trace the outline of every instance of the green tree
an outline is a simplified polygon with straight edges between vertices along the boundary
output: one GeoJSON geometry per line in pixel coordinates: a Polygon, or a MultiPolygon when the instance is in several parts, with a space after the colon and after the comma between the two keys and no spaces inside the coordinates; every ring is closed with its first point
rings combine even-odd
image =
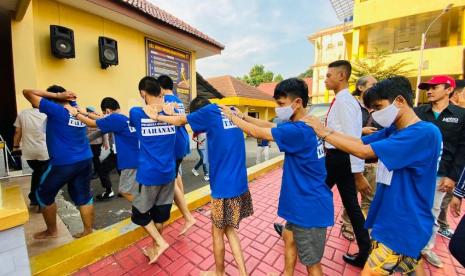
{"type": "Polygon", "coordinates": [[[300,75],[297,77],[302,79],[305,78],[312,78],[313,76],[313,70],[312,68],[308,68],[305,72],[300,74],[300,75]]]}
{"type": "Polygon", "coordinates": [[[277,74],[276,76],[275,74],[273,81],[275,82],[279,82],[283,81],[283,78],[281,74],[277,74]]]}
{"type": "Polygon", "coordinates": [[[265,69],[263,65],[254,65],[250,70],[248,75],[244,75],[242,79],[241,80],[251,85],[256,87],[262,83],[271,82],[273,81],[274,73],[270,71],[265,71],[265,69]]]}
{"type": "Polygon", "coordinates": [[[407,75],[415,70],[413,69],[407,69],[410,67],[411,63],[409,59],[402,59],[395,63],[391,64],[387,64],[388,53],[385,51],[377,50],[369,55],[365,58],[361,59],[357,58],[352,62],[352,77],[351,81],[354,82],[359,78],[366,75],[371,75],[379,81],[393,76],[400,75],[407,75]]]}

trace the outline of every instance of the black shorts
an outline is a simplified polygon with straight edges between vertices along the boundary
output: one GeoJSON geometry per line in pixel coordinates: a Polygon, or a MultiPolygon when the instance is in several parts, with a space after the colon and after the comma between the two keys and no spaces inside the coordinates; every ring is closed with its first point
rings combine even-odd
{"type": "Polygon", "coordinates": [[[93,197],[90,186],[92,170],[92,162],[90,158],[86,160],[80,161],[72,164],[59,166],[49,165],[48,169],[45,171],[41,178],[38,189],[36,191],[36,195],[39,203],[42,207],[51,205],[55,202],[55,198],[61,188],[62,188],[67,184],[69,194],[71,198],[76,206],[88,205],[93,203],[93,197]]]}

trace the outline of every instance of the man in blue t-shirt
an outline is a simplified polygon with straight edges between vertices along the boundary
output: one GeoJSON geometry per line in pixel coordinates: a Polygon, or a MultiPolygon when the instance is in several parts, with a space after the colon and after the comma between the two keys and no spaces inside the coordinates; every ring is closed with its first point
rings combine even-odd
{"type": "Polygon", "coordinates": [[[317,135],[337,148],[348,153],[363,159],[378,158],[377,189],[366,220],[365,227],[372,230],[371,235],[373,241],[372,250],[362,273],[366,275],[387,275],[395,272],[410,273],[417,269],[417,274],[424,273],[423,265],[418,265],[421,255],[421,251],[428,242],[431,235],[434,218],[431,210],[433,203],[436,185],[435,181],[442,148],[442,137],[438,128],[432,123],[421,121],[414,112],[410,81],[403,77],[393,77],[379,82],[369,89],[364,98],[365,105],[376,110],[372,114],[374,121],[386,128],[371,135],[360,138],[344,135],[322,125],[318,118],[308,117],[303,120],[313,127],[317,135]]]}
{"type": "MultiPolygon", "coordinates": [[[[158,122],[151,119],[147,116],[142,107],[134,107],[130,109],[129,120],[130,126],[135,128],[139,142],[139,150],[138,167],[136,177],[136,181],[139,183],[138,192],[132,203],[133,206],[131,219],[133,223],[144,227],[153,240],[153,246],[150,246],[144,250],[149,259],[149,264],[154,263],[163,252],[170,246],[161,235],[163,229],[163,225],[169,218],[174,195],[174,181],[176,176],[175,169],[175,148],[176,130],[174,125],[162,122],[158,122]]],[[[147,106],[161,107],[163,103],[163,97],[159,83],[155,78],[148,76],[141,79],[139,83],[139,91],[147,106]]]]}
{"type": "MultiPolygon", "coordinates": [[[[185,234],[196,222],[195,218],[189,211],[184,196],[184,188],[182,179],[181,164],[185,156],[190,153],[190,147],[189,136],[185,127],[183,126],[177,126],[176,129],[175,155],[176,159],[176,164],[175,171],[176,175],[174,195],[174,200],[185,220],[184,225],[180,231],[179,235],[185,234]]],[[[185,114],[185,107],[183,103],[173,92],[174,84],[172,79],[166,75],[161,75],[156,79],[159,81],[165,104],[174,104],[179,114],[185,114]]]]}
{"type": "Polygon", "coordinates": [[[92,170],[92,154],[86,134],[86,126],[69,113],[64,106],[70,105],[76,98],[75,94],[59,86],[53,85],[45,91],[25,89],[23,93],[26,99],[41,112],[47,114],[46,141],[50,158],[50,165],[42,176],[36,195],[47,227],[45,231],[33,234],[35,239],[45,239],[57,237],[56,213],[57,209],[55,198],[61,188],[68,184],[68,191],[72,200],[79,209],[85,230],[74,237],[78,238],[90,234],[92,230],[94,211],[90,185],[92,170]]]}
{"type": "Polygon", "coordinates": [[[215,256],[216,271],[208,273],[219,275],[225,275],[224,264],[225,245],[223,235],[227,236],[240,275],[247,275],[245,264],[236,230],[241,220],[253,214],[252,200],[248,188],[245,158],[245,144],[243,132],[228,119],[215,104],[211,104],[208,99],[196,98],[190,103],[190,115],[178,115],[174,113],[172,105],[164,105],[165,114],[178,116],[160,116],[158,110],[145,108],[146,113],[154,120],[168,123],[178,126],[189,124],[194,132],[205,132],[207,136],[209,167],[210,165],[210,182],[212,201],[211,213],[214,256],[215,256]]]}
{"type": "Polygon", "coordinates": [[[274,98],[277,104],[276,115],[284,122],[278,125],[243,114],[226,106],[221,106],[222,110],[232,122],[248,134],[259,139],[270,141],[275,141],[280,151],[285,153],[282,182],[278,210],[278,215],[287,221],[285,228],[282,235],[285,243],[285,275],[293,275],[296,261],[298,255],[301,262],[306,266],[309,275],[323,275],[320,262],[323,256],[326,237],[326,228],[334,224],[334,211],[332,193],[325,182],[326,176],[324,147],[312,129],[299,119],[305,118],[308,99],[308,88],[305,82],[296,78],[290,78],[279,83],[274,90],[274,98]]]}
{"type": "MultiPolygon", "coordinates": [[[[110,97],[106,97],[101,102],[101,108],[105,116],[102,116],[94,112],[89,112],[69,106],[66,107],[71,114],[89,127],[96,127],[103,133],[113,133],[115,142],[117,163],[117,167],[120,172],[120,176],[118,192],[124,197],[130,201],[132,201],[137,191],[136,177],[138,162],[139,146],[135,128],[130,126],[128,117],[120,113],[120,106],[117,100],[110,97]],[[78,116],[80,114],[83,116],[78,116]]],[[[106,200],[115,196],[111,187],[107,187],[106,191],[97,197],[97,199],[106,200]]]]}

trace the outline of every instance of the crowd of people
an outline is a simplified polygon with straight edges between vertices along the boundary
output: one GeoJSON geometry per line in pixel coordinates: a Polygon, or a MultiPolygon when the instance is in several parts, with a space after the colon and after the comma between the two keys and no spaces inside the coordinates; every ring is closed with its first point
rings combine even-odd
{"type": "MultiPolygon", "coordinates": [[[[334,225],[333,186],[337,187],[344,207],[342,235],[349,240],[356,240],[359,253],[343,255],[343,260],[350,265],[362,268],[362,275],[388,275],[395,272],[425,274],[421,258],[440,268],[442,261],[433,251],[436,233],[450,239],[451,254],[465,266],[465,218],[461,220],[454,233],[447,221],[448,207],[454,217],[460,216],[461,201],[465,194],[465,110],[463,106],[463,83],[447,76],[437,76],[418,86],[426,92],[429,103],[414,108],[412,88],[408,78],[397,76],[378,81],[372,75],[358,79],[355,93],[348,91],[352,65],[343,59],[329,64],[325,82],[327,89],[336,93],[323,124],[320,119],[307,115],[309,101],[307,84],[296,77],[284,80],[277,85],[274,92],[277,119],[272,122],[250,116],[233,107],[214,104],[203,98],[193,98],[187,115],[184,105],[173,92],[174,85],[170,76],[144,77],[139,81],[138,91],[146,105],[131,108],[128,116],[122,114],[117,100],[108,96],[101,101],[101,113],[77,105],[78,95],[59,86],[50,86],[47,91],[26,89],[24,95],[34,108],[21,113],[16,123],[15,150],[21,149],[32,170],[30,204],[39,206],[47,227],[44,231],[33,234],[37,240],[57,237],[55,196],[66,184],[71,198],[80,211],[85,230],[76,238],[91,234],[94,216],[93,195],[90,186],[92,175],[92,160],[97,154],[92,152],[86,128],[95,128],[97,133],[90,138],[103,137],[116,146],[111,152],[120,176],[118,192],[132,203],[132,222],[145,228],[154,243],[143,250],[150,263],[154,263],[170,247],[163,235],[163,225],[169,218],[173,200],[183,215],[185,222],[179,234],[185,234],[197,222],[187,208],[180,169],[184,157],[190,153],[190,140],[185,124],[192,129],[200,159],[191,172],[197,176],[202,165],[205,180],[210,181],[212,234],[215,271],[202,272],[207,275],[225,275],[225,235],[241,276],[248,274],[237,232],[241,220],[253,215],[253,196],[248,189],[244,134],[257,138],[257,146],[266,158],[270,141],[274,141],[284,156],[283,174],[277,215],[286,220],[286,225],[274,224],[275,229],[283,239],[285,260],[284,275],[293,275],[297,259],[306,266],[309,275],[323,275],[321,264],[325,247],[327,228],[334,225]],[[358,191],[362,196],[362,203],[358,201],[358,191]]],[[[106,199],[115,196],[109,183],[97,198],[106,199]]],[[[97,170],[102,183],[106,183],[107,170],[97,170]]]]}

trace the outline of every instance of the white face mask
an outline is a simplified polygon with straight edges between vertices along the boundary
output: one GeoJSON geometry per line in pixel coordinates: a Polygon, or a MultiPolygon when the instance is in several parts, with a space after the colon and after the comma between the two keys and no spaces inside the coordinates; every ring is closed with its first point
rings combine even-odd
{"type": "Polygon", "coordinates": [[[392,104],[385,108],[378,111],[373,112],[372,115],[373,119],[380,125],[385,128],[389,127],[392,125],[396,118],[399,112],[399,108],[392,103],[392,104]]]}
{"type": "Polygon", "coordinates": [[[294,112],[294,110],[292,107],[292,103],[291,105],[283,107],[277,107],[275,108],[276,116],[281,120],[285,121],[289,121],[292,116],[294,112]]]}

